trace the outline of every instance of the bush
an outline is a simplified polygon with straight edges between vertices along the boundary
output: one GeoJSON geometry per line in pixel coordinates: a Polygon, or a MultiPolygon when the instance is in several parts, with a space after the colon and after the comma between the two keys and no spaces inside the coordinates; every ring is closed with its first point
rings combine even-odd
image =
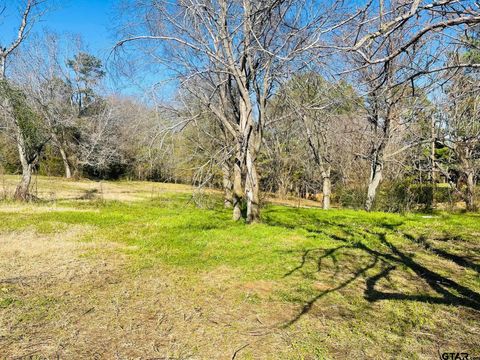
{"type": "Polygon", "coordinates": [[[363,208],[366,200],[366,195],[367,191],[366,187],[358,186],[354,187],[340,187],[336,188],[332,195],[332,202],[337,205],[344,208],[349,208],[358,209],[363,208]]]}
{"type": "Polygon", "coordinates": [[[48,176],[59,176],[61,177],[65,175],[65,171],[62,159],[56,152],[56,149],[51,146],[46,146],[43,156],[38,169],[38,174],[48,176]]]}
{"type": "Polygon", "coordinates": [[[435,201],[435,203],[448,203],[452,204],[457,201],[456,200],[457,197],[452,190],[448,184],[439,184],[435,189],[434,195],[435,201]]]}
{"type": "Polygon", "coordinates": [[[407,179],[399,182],[389,182],[382,184],[381,190],[375,205],[375,209],[390,212],[403,212],[416,210],[425,211],[430,211],[434,208],[434,204],[448,204],[451,208],[456,202],[461,200],[458,195],[454,193],[450,187],[446,184],[438,184],[434,186],[429,183],[416,183],[407,179]]]}
{"type": "Polygon", "coordinates": [[[413,183],[408,179],[401,181],[384,183],[378,195],[378,198],[375,204],[375,209],[378,210],[390,212],[404,212],[413,210],[432,211],[433,197],[433,189],[431,184],[417,183],[413,183]]]}
{"type": "MultiPolygon", "coordinates": [[[[383,182],[380,186],[374,206],[374,209],[378,211],[395,212],[404,212],[417,210],[424,211],[432,211],[434,202],[436,204],[440,203],[452,206],[458,201],[461,201],[458,194],[454,194],[450,187],[445,184],[439,184],[434,188],[430,183],[418,183],[411,179],[407,179],[400,181],[383,182]]],[[[354,187],[345,187],[337,188],[333,194],[332,201],[337,205],[344,208],[350,208],[359,209],[363,208],[366,200],[367,188],[364,186],[356,186],[354,187]]]]}

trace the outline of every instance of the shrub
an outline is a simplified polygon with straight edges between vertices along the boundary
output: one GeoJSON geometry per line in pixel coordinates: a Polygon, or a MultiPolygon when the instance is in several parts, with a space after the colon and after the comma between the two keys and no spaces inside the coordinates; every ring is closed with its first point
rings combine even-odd
{"type": "Polygon", "coordinates": [[[353,187],[337,187],[332,195],[332,202],[337,205],[344,208],[349,208],[358,209],[363,208],[366,200],[366,187],[362,186],[357,186],[353,187]]]}

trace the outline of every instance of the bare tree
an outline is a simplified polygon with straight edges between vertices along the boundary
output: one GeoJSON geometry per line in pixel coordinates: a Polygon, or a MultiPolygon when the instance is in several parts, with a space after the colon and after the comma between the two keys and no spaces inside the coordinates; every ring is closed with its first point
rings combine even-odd
{"type": "Polygon", "coordinates": [[[6,68],[7,60],[26,38],[31,30],[34,24],[43,13],[42,5],[47,1],[45,0],[25,0],[23,6],[23,12],[21,15],[20,23],[18,27],[17,35],[15,39],[11,41],[9,45],[5,44],[0,44],[0,80],[5,80],[6,68]]]}
{"type": "Polygon", "coordinates": [[[357,114],[361,113],[361,105],[352,88],[344,82],[330,82],[314,72],[307,73],[293,77],[287,85],[288,89],[285,93],[285,102],[294,115],[294,119],[300,123],[301,131],[322,179],[322,200],[324,209],[330,209],[332,189],[332,171],[337,171],[340,160],[338,155],[343,154],[342,147],[345,143],[344,139],[348,134],[348,125],[351,121],[353,111],[356,110],[357,114]]]}
{"type": "Polygon", "coordinates": [[[31,198],[29,190],[32,174],[35,168],[38,164],[42,153],[46,144],[50,139],[43,131],[42,123],[43,121],[39,115],[34,111],[32,105],[24,92],[20,89],[11,85],[4,81],[0,83],[0,94],[1,98],[5,99],[2,105],[7,131],[12,131],[14,140],[16,144],[22,168],[22,177],[15,191],[14,198],[17,200],[25,201],[31,198]]]}
{"type": "MultiPolygon", "coordinates": [[[[478,74],[461,72],[457,74],[451,79],[443,105],[443,124],[442,122],[444,137],[442,142],[450,151],[450,167],[456,170],[460,175],[456,187],[462,182],[466,185],[466,189],[463,195],[467,210],[472,211],[476,210],[475,201],[475,185],[480,163],[480,88],[478,84],[478,74]]],[[[443,171],[449,176],[448,172],[443,171]]]]}
{"type": "Polygon", "coordinates": [[[39,160],[40,154],[45,144],[43,140],[38,140],[36,144],[30,144],[32,139],[32,134],[25,133],[32,128],[26,124],[27,119],[31,123],[36,116],[27,109],[28,105],[23,96],[18,90],[6,83],[6,69],[7,61],[13,53],[25,40],[37,19],[42,15],[44,10],[43,6],[45,2],[44,0],[26,0],[23,4],[23,10],[16,38],[7,46],[0,46],[0,79],[3,83],[3,108],[5,112],[5,116],[12,119],[13,126],[20,160],[22,167],[22,177],[20,182],[15,191],[15,198],[19,200],[27,200],[29,197],[29,189],[33,168],[39,160]],[[11,96],[15,98],[8,98],[11,96]]]}
{"type": "MultiPolygon", "coordinates": [[[[73,171],[69,145],[77,116],[76,105],[72,100],[74,92],[65,64],[68,55],[64,43],[60,37],[52,33],[45,32],[39,35],[32,37],[26,47],[16,58],[15,67],[12,73],[13,80],[21,86],[32,101],[32,105],[44,120],[44,126],[50,137],[54,146],[58,149],[64,166],[66,178],[71,178],[73,171]]],[[[67,43],[72,40],[69,36],[64,39],[67,43]]]]}
{"type": "Polygon", "coordinates": [[[372,209],[379,187],[385,175],[386,162],[423,141],[424,139],[405,137],[403,134],[418,117],[418,113],[423,104],[425,90],[417,89],[418,85],[405,81],[420,64],[424,64],[431,48],[424,37],[417,38],[416,44],[406,51],[398,51],[405,45],[404,41],[422,25],[423,19],[415,17],[411,12],[415,12],[420,1],[390,1],[380,3],[379,8],[370,3],[355,15],[355,19],[346,27],[348,35],[344,36],[344,42],[348,43],[354,33],[354,45],[343,47],[350,62],[349,69],[344,74],[353,72],[359,92],[364,94],[367,125],[364,138],[371,144],[369,152],[361,156],[370,162],[370,173],[365,208],[368,212],[372,209]]]}
{"type": "MultiPolygon", "coordinates": [[[[329,15],[322,3],[316,2],[317,8],[312,16],[306,12],[305,2],[295,0],[269,1],[235,1],[219,0],[206,3],[187,1],[172,4],[167,1],[159,1],[148,6],[148,15],[136,30],[141,33],[133,34],[133,28],[117,46],[140,41],[155,41],[158,47],[145,45],[144,50],[155,54],[155,59],[181,80],[182,85],[207,106],[216,116],[234,140],[233,201],[233,216],[236,221],[241,217],[240,200],[243,196],[241,169],[245,168],[245,194],[247,205],[247,222],[253,222],[259,219],[259,176],[257,172],[257,158],[262,142],[265,121],[267,101],[274,90],[276,81],[286,75],[295,58],[312,45],[308,41],[312,24],[329,26],[329,15]],[[203,82],[204,92],[198,93],[188,85],[203,82]],[[234,105],[234,116],[226,116],[225,108],[234,105]]],[[[136,9],[141,8],[141,4],[133,2],[136,9]]]]}
{"type": "MultiPolygon", "coordinates": [[[[430,60],[415,68],[415,76],[418,76],[451,68],[451,65],[442,64],[434,55],[435,52],[448,52],[448,47],[462,41],[462,35],[466,27],[474,26],[480,23],[480,7],[477,1],[469,0],[443,0],[439,1],[421,0],[375,0],[354,4],[350,21],[354,21],[357,25],[343,40],[344,45],[334,45],[335,48],[354,53],[362,59],[363,63],[357,68],[364,68],[371,65],[387,63],[398,57],[408,55],[417,48],[434,37],[436,46],[430,60]],[[395,47],[389,52],[371,52],[367,50],[381,39],[386,40],[395,39],[395,47]]],[[[467,62],[466,63],[456,64],[455,67],[478,66],[467,62]]]]}

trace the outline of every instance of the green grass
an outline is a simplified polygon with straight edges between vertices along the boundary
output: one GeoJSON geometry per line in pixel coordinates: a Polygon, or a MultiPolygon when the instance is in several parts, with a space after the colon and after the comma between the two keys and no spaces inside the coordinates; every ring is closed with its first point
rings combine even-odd
{"type": "MultiPolygon", "coordinates": [[[[268,290],[233,290],[233,303],[252,307],[285,306],[285,314],[276,326],[291,337],[284,349],[278,349],[278,357],[297,359],[350,358],[435,358],[439,349],[480,353],[480,339],[477,331],[480,312],[480,280],[479,276],[480,218],[479,214],[392,214],[345,210],[328,211],[268,205],[263,210],[261,223],[250,225],[230,221],[230,212],[217,205],[214,209],[198,209],[187,194],[165,194],[154,199],[134,202],[100,201],[65,201],[35,205],[29,211],[0,211],[0,233],[31,231],[45,235],[65,232],[74,224],[86,229],[76,241],[85,242],[109,242],[121,244],[119,251],[128,258],[127,272],[133,277],[141,277],[144,272],[157,268],[183,275],[176,285],[185,290],[198,283],[204,274],[227,273],[228,277],[215,286],[205,284],[204,295],[214,297],[225,288],[234,289],[243,284],[268,283],[268,290]],[[56,212],[55,205],[64,209],[56,212]]],[[[38,295],[25,306],[22,322],[45,315],[53,319],[57,303],[53,297],[38,295]]],[[[25,303],[7,294],[0,301],[0,308],[19,306],[25,303]]],[[[93,250],[82,255],[94,258],[100,254],[93,250]]]]}
{"type": "MultiPolygon", "coordinates": [[[[311,250],[331,249],[338,245],[355,247],[355,244],[362,244],[371,248],[384,250],[388,248],[386,241],[382,241],[381,236],[385,235],[394,244],[414,245],[413,241],[404,236],[416,237],[428,236],[437,239],[446,238],[452,240],[458,239],[457,244],[448,242],[448,248],[455,252],[469,250],[461,248],[463,243],[471,243],[473,247],[477,245],[480,232],[480,216],[476,214],[438,214],[430,218],[417,214],[402,215],[346,210],[323,211],[315,209],[290,208],[279,206],[267,206],[263,211],[263,223],[251,225],[230,221],[230,212],[219,207],[212,209],[200,209],[191,204],[188,197],[176,195],[162,200],[126,203],[117,202],[93,203],[82,203],[64,202],[56,204],[73,208],[69,210],[26,213],[8,212],[0,213],[0,231],[32,229],[41,234],[61,232],[73,225],[91,226],[93,230],[83,236],[84,241],[103,240],[119,242],[135,246],[130,255],[138,255],[140,262],[142,256],[154,257],[157,261],[171,265],[191,268],[195,270],[207,270],[223,264],[242,269],[246,275],[261,278],[274,278],[297,262],[299,252],[311,250]]],[[[343,257],[343,251],[335,256],[343,257]]]]}

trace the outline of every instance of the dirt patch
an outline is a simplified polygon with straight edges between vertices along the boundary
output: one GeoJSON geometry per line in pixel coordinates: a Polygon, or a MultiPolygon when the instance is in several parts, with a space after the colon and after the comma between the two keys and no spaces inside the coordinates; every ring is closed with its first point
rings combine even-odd
{"type": "Polygon", "coordinates": [[[276,284],[271,281],[260,280],[253,282],[249,282],[243,285],[244,290],[250,293],[256,294],[260,296],[265,297],[269,295],[273,292],[274,289],[276,284]]]}
{"type": "Polygon", "coordinates": [[[72,227],[66,232],[49,235],[40,235],[32,231],[0,234],[0,353],[6,357],[25,356],[29,354],[52,354],[52,349],[57,346],[56,342],[65,335],[60,330],[77,314],[87,313],[90,308],[88,302],[83,301],[88,297],[88,288],[102,288],[103,284],[115,283],[120,277],[119,268],[123,260],[119,258],[92,259],[82,256],[88,251],[102,252],[107,249],[118,245],[101,243],[83,243],[76,240],[91,229],[84,226],[72,227]]]}

